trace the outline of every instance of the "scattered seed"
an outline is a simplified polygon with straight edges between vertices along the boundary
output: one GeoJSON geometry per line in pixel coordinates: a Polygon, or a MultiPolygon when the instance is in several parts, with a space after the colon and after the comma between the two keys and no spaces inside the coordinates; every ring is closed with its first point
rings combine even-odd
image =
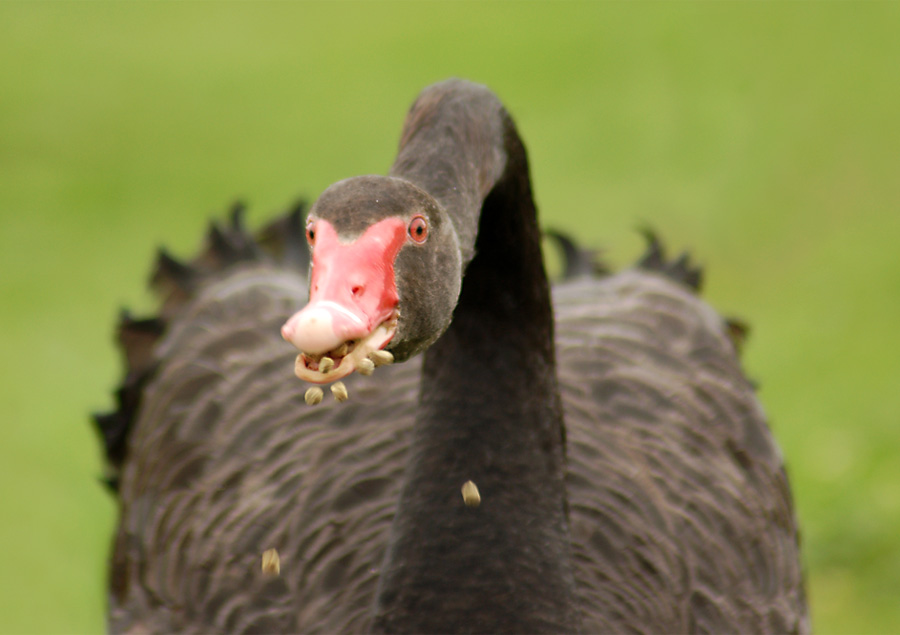
{"type": "Polygon", "coordinates": [[[335,356],[342,357],[346,355],[350,351],[350,346],[349,342],[344,342],[336,349],[333,352],[335,356]]]}
{"type": "Polygon", "coordinates": [[[308,405],[313,406],[319,404],[322,400],[324,395],[323,391],[320,387],[316,386],[312,386],[306,391],[305,396],[305,401],[308,405]]]}
{"type": "Polygon", "coordinates": [[[394,360],[393,354],[385,350],[375,350],[370,353],[369,357],[373,362],[376,367],[391,364],[394,360]]]}
{"type": "Polygon", "coordinates": [[[466,506],[471,507],[477,507],[480,505],[481,499],[479,491],[476,485],[473,481],[470,480],[463,484],[461,489],[463,498],[466,506]]]}
{"type": "Polygon", "coordinates": [[[322,357],[319,363],[319,371],[322,373],[327,373],[334,368],[334,361],[332,358],[325,356],[327,357],[322,357]]]}
{"type": "Polygon", "coordinates": [[[276,576],[280,575],[280,559],[278,551],[273,548],[263,552],[262,557],[262,564],[261,566],[263,574],[267,576],[276,576]]]}
{"type": "Polygon", "coordinates": [[[347,389],[343,382],[338,381],[331,386],[331,390],[336,401],[341,402],[346,401],[349,397],[347,389]]]}
{"type": "Polygon", "coordinates": [[[358,362],[357,366],[357,370],[360,374],[365,375],[370,375],[374,372],[375,364],[371,359],[363,359],[358,362]]]}

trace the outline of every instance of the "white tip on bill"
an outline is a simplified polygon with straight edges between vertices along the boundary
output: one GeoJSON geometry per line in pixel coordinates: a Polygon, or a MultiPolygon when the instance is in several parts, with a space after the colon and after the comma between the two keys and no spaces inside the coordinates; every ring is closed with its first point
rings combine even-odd
{"type": "MultiPolygon", "coordinates": [[[[282,328],[282,336],[300,350],[307,353],[318,354],[327,352],[336,348],[344,341],[345,335],[335,328],[335,307],[327,306],[321,305],[310,305],[292,316],[282,328]]],[[[344,317],[348,316],[361,323],[360,319],[343,309],[344,317]]]]}

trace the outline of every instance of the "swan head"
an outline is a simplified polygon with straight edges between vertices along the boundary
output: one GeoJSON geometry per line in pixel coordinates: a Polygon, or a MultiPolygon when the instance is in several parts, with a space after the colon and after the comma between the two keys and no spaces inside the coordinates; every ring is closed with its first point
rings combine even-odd
{"type": "Polygon", "coordinates": [[[404,179],[381,176],[362,176],[341,181],[327,188],[309,212],[306,230],[312,253],[309,304],[290,318],[282,328],[282,336],[299,350],[295,372],[299,378],[315,383],[328,383],[364,369],[374,351],[387,350],[400,362],[428,348],[448,327],[461,288],[462,260],[454,227],[437,201],[426,192],[404,179]]]}

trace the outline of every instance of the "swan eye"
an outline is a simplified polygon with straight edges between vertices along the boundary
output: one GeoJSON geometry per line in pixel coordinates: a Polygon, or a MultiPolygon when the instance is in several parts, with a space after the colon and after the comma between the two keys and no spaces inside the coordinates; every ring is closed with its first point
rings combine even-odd
{"type": "Polygon", "coordinates": [[[408,230],[409,235],[412,240],[417,243],[423,243],[427,239],[428,231],[428,227],[426,219],[420,215],[416,215],[410,222],[408,230]]]}
{"type": "Polygon", "coordinates": [[[306,236],[308,243],[312,246],[315,241],[315,222],[312,220],[308,220],[306,227],[306,236]]]}

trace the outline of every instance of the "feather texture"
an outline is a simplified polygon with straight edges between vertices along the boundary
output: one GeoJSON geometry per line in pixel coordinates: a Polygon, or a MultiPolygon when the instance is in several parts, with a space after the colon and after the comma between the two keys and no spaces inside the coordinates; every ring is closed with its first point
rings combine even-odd
{"type": "Polygon", "coordinates": [[[341,250],[315,247],[312,303],[297,318],[301,333],[280,326],[307,301],[307,255],[299,206],[251,238],[237,205],[228,224],[211,223],[203,250],[185,263],[160,250],[151,284],[161,297],[160,315],[142,321],[123,313],[119,334],[127,369],[114,412],[94,417],[107,449],[109,485],[118,489],[120,516],[111,565],[110,628],[116,632],[725,632],[807,632],[809,628],[795,517],[783,460],[738,357],[744,324],[723,319],[697,297],[703,274],[684,253],[671,261],[650,231],[647,252],[634,268],[611,275],[568,237],[552,234],[564,253],[564,277],[551,293],[543,265],[526,152],[510,116],[488,88],[453,79],[425,89],[408,114],[391,176],[349,178],[328,188],[312,208],[309,223],[341,241],[341,250]],[[392,330],[382,345],[401,363],[346,377],[346,387],[325,399],[290,376],[296,360],[314,381],[330,376],[308,367],[307,352],[331,363],[376,330],[328,333],[333,307],[351,313],[383,303],[388,313],[372,323],[392,330]],[[370,268],[393,279],[368,285],[370,268]],[[359,252],[362,234],[381,238],[359,252]],[[415,222],[430,233],[405,238],[415,222]]]}
{"type": "MultiPolygon", "coordinates": [[[[372,606],[410,442],[420,370],[420,359],[347,378],[350,401],[308,408],[303,401],[303,387],[290,376],[294,354],[278,334],[285,317],[305,302],[306,284],[302,272],[251,259],[229,269],[225,277],[205,284],[181,309],[155,351],[155,374],[143,390],[141,410],[131,430],[121,484],[121,519],[112,560],[110,628],[116,632],[205,631],[362,632],[371,626],[372,606]],[[260,572],[259,558],[269,547],[279,550],[282,576],[273,579],[260,572]]],[[[600,279],[577,279],[557,284],[554,293],[560,386],[567,423],[569,504],[573,559],[585,631],[705,631],[802,632],[808,629],[794,518],[783,462],[750,384],[744,378],[725,322],[681,284],[658,272],[638,268],[600,279]]],[[[122,338],[128,352],[145,344],[122,338]]]]}

